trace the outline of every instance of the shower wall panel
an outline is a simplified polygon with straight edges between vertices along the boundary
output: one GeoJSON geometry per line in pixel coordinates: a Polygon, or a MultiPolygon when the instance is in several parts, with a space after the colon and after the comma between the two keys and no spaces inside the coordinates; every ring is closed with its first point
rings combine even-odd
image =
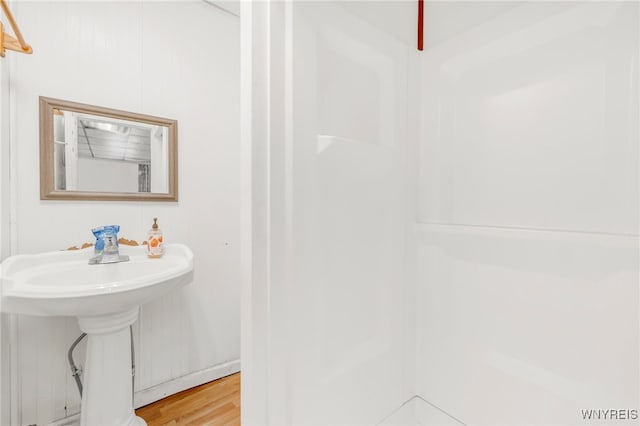
{"type": "Polygon", "coordinates": [[[638,424],[632,417],[640,399],[639,364],[639,239],[638,93],[639,3],[623,2],[483,3],[427,3],[426,47],[422,60],[422,133],[420,138],[417,243],[417,394],[467,424],[581,424],[598,409],[621,410],[623,419],[615,422],[638,424]]]}
{"type": "Polygon", "coordinates": [[[282,100],[287,122],[284,177],[272,170],[270,224],[271,251],[270,314],[271,327],[270,378],[270,422],[274,424],[375,424],[413,394],[408,379],[414,368],[405,348],[414,335],[409,335],[406,311],[407,283],[404,264],[406,223],[407,75],[408,47],[381,30],[334,2],[294,2],[284,13],[286,23],[284,73],[282,92],[275,84],[271,105],[276,111],[282,100]],[[279,259],[285,272],[274,275],[279,259]],[[274,241],[283,238],[280,247],[274,241]]]}

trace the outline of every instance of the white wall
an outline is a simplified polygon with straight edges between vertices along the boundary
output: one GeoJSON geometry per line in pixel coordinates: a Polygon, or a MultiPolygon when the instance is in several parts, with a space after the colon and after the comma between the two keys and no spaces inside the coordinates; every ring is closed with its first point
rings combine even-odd
{"type": "Polygon", "coordinates": [[[91,158],[78,157],[77,167],[78,177],[78,190],[83,191],[99,191],[138,192],[138,163],[91,158]]]}
{"type": "MultiPolygon", "coordinates": [[[[196,255],[196,279],[191,285],[162,299],[144,306],[135,330],[137,362],[137,404],[233,372],[239,368],[239,144],[239,19],[203,2],[50,2],[17,2],[12,9],[28,42],[34,46],[34,55],[8,54],[11,66],[12,165],[16,175],[12,187],[15,203],[14,231],[16,236],[14,254],[56,250],[91,240],[91,227],[114,222],[121,225],[121,236],[141,241],[156,216],[168,240],[187,243],[196,255]],[[177,119],[179,155],[179,203],[104,202],[39,201],[38,136],[38,99],[40,95],[177,119]]],[[[66,350],[80,332],[73,318],[17,317],[17,358],[12,366],[18,370],[19,382],[12,394],[20,409],[14,424],[44,424],[79,411],[79,397],[66,363],[66,350]]]]}
{"type": "Polygon", "coordinates": [[[417,394],[467,424],[583,424],[580,409],[639,409],[639,242],[638,87],[639,19],[637,3],[430,3],[426,3],[426,46],[422,59],[422,132],[419,150],[418,222],[416,226],[418,286],[417,394]]]}

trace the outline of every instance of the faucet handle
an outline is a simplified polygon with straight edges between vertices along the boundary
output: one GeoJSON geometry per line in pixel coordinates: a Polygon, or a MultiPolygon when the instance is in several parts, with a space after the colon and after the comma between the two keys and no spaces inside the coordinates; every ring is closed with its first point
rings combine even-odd
{"type": "Polygon", "coordinates": [[[104,243],[104,251],[109,252],[118,252],[118,247],[116,237],[113,235],[106,235],[103,237],[104,243]]]}

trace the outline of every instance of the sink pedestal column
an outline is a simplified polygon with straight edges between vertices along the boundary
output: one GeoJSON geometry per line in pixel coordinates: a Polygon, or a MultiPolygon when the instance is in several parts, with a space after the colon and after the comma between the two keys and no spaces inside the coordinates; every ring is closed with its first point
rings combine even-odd
{"type": "Polygon", "coordinates": [[[142,426],[146,425],[145,421],[134,414],[133,405],[132,373],[131,366],[131,342],[129,326],[138,319],[139,307],[127,311],[114,314],[78,318],[80,329],[87,334],[88,339],[85,365],[83,375],[83,391],[81,407],[81,425],[122,426],[142,426]]]}

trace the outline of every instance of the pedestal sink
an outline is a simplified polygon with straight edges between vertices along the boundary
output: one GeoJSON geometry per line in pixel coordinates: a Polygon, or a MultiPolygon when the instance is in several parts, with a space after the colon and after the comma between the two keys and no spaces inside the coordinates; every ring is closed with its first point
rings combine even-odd
{"type": "Polygon", "coordinates": [[[129,262],[89,266],[88,261],[93,255],[93,249],[54,252],[32,255],[19,255],[8,258],[2,263],[0,275],[3,312],[48,316],[76,316],[82,331],[88,334],[86,359],[83,376],[83,390],[81,412],[81,425],[145,425],[145,421],[135,415],[133,410],[129,326],[138,319],[139,306],[193,280],[193,253],[187,246],[180,244],[166,244],[164,256],[158,259],[149,259],[143,246],[138,247],[120,246],[120,253],[131,257],[129,262]]]}

